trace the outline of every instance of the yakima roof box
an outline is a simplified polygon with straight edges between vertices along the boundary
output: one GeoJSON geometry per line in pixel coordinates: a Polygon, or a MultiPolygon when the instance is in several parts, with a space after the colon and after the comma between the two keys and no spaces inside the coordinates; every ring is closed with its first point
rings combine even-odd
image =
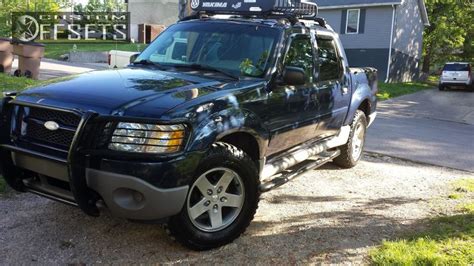
{"type": "Polygon", "coordinates": [[[191,7],[194,11],[213,14],[226,14],[249,15],[276,14],[282,14],[313,17],[317,15],[318,8],[315,3],[299,0],[190,0],[191,7]]]}

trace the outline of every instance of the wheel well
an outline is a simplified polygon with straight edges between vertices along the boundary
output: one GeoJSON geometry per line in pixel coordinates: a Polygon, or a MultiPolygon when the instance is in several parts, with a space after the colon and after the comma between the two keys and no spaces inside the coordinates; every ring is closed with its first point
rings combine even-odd
{"type": "Polygon", "coordinates": [[[236,132],[238,133],[233,133],[229,135],[225,136],[218,141],[223,142],[230,144],[231,144],[241,149],[250,156],[253,161],[258,165],[260,157],[259,145],[257,141],[251,134],[242,132],[236,132]]]}
{"type": "Polygon", "coordinates": [[[367,99],[363,101],[358,108],[358,110],[360,110],[364,112],[367,118],[369,117],[370,113],[370,104],[368,99],[367,99]]]}

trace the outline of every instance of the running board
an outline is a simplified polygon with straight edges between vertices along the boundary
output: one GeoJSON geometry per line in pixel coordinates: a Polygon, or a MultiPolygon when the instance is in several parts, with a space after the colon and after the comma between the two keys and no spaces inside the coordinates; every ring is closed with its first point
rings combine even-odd
{"type": "Polygon", "coordinates": [[[302,166],[288,173],[280,175],[271,180],[264,183],[259,186],[259,190],[262,192],[267,192],[283,185],[309,170],[318,168],[327,163],[332,161],[335,158],[340,155],[341,152],[338,150],[335,151],[327,152],[320,154],[316,160],[312,161],[305,162],[302,166]]]}
{"type": "Polygon", "coordinates": [[[275,159],[268,161],[262,168],[260,172],[260,180],[264,180],[272,177],[294,166],[303,162],[312,157],[317,156],[322,153],[335,148],[342,146],[346,144],[349,138],[350,132],[350,126],[343,126],[338,135],[330,138],[300,145],[291,149],[283,155],[275,159]]]}

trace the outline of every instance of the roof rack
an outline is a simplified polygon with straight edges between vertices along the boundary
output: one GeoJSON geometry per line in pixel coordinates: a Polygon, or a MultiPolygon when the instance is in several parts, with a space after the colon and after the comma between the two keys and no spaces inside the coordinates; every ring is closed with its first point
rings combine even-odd
{"type": "Polygon", "coordinates": [[[235,15],[261,17],[272,16],[277,16],[299,18],[316,18],[318,11],[317,3],[310,2],[303,0],[226,0],[189,0],[192,10],[200,14],[213,15],[235,15]]]}

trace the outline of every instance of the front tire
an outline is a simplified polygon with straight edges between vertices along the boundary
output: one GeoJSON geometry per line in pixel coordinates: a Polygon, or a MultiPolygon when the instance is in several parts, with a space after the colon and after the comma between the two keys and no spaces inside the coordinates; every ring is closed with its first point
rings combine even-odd
{"type": "Polygon", "coordinates": [[[234,146],[226,143],[215,143],[206,157],[201,163],[196,177],[190,187],[185,205],[178,215],[171,217],[167,225],[168,233],[183,245],[191,249],[200,251],[216,248],[228,244],[241,235],[252,221],[258,207],[260,193],[258,189],[260,182],[256,165],[246,153],[234,146]]]}
{"type": "Polygon", "coordinates": [[[354,116],[353,121],[351,125],[351,129],[348,142],[340,148],[341,154],[334,159],[334,163],[341,167],[346,168],[354,168],[361,159],[363,154],[363,150],[365,145],[365,140],[367,128],[367,119],[364,112],[357,110],[354,116]]]}
{"type": "Polygon", "coordinates": [[[439,91],[445,91],[446,89],[446,87],[445,86],[440,84],[438,87],[439,89],[439,91]]]}

